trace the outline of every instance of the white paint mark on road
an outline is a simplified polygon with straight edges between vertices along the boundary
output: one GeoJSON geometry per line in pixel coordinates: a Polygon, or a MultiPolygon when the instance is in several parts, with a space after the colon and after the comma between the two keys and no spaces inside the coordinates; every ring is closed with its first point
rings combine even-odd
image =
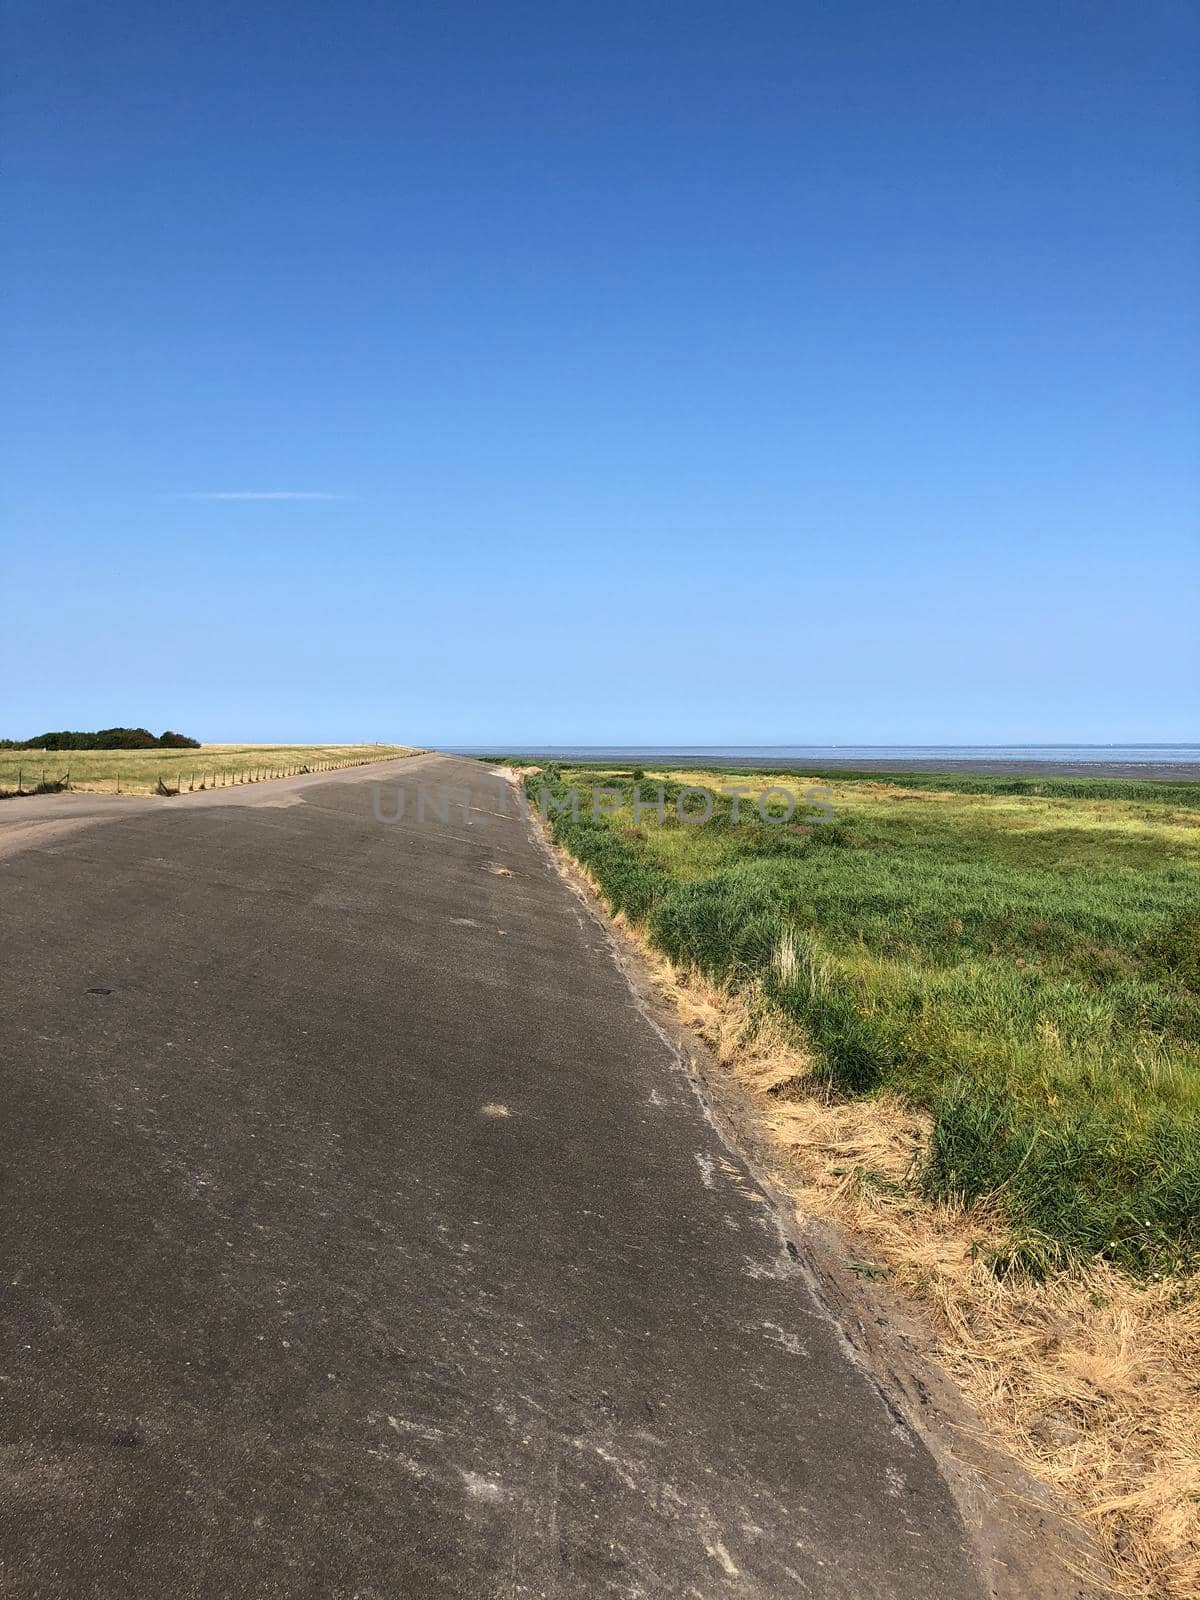
{"type": "Polygon", "coordinates": [[[807,1346],[793,1333],[787,1331],[777,1324],[769,1322],[763,1322],[760,1326],[769,1342],[776,1344],[792,1355],[808,1355],[807,1346]]]}
{"type": "Polygon", "coordinates": [[[505,1118],[511,1115],[509,1108],[505,1105],[500,1103],[487,1103],[481,1109],[481,1114],[488,1117],[497,1118],[505,1118]]]}
{"type": "Polygon", "coordinates": [[[427,1480],[430,1476],[429,1470],[405,1452],[386,1449],[367,1448],[366,1454],[371,1458],[392,1465],[398,1466],[418,1480],[427,1480]]]}
{"type": "MultiPolygon", "coordinates": [[[[608,1464],[629,1490],[639,1491],[639,1484],[632,1474],[641,1464],[630,1462],[624,1462],[612,1452],[600,1445],[593,1443],[591,1447],[596,1455],[608,1464]]],[[[582,1439],[573,1441],[578,1449],[584,1447],[582,1439]]]]}
{"type": "Polygon", "coordinates": [[[702,1152],[695,1152],[695,1159],[701,1173],[701,1180],[705,1188],[711,1190],[716,1189],[715,1162],[712,1156],[702,1152]]]}
{"type": "Polygon", "coordinates": [[[435,1426],[422,1424],[402,1418],[398,1418],[389,1414],[387,1418],[388,1425],[398,1433],[413,1435],[429,1442],[436,1442],[441,1440],[444,1436],[443,1430],[435,1426]]]}
{"type": "Polygon", "coordinates": [[[503,1500],[506,1492],[501,1485],[494,1480],[472,1471],[462,1471],[461,1475],[467,1492],[472,1498],[493,1503],[503,1500]]]}
{"type": "Polygon", "coordinates": [[[785,1256],[768,1262],[763,1262],[746,1256],[743,1271],[749,1277],[756,1280],[782,1281],[793,1275],[794,1267],[790,1257],[785,1256]]]}
{"type": "Polygon", "coordinates": [[[705,1548],[708,1555],[719,1563],[727,1576],[734,1577],[739,1576],[739,1571],[733,1562],[723,1543],[718,1540],[711,1544],[706,1544],[705,1548]]]}

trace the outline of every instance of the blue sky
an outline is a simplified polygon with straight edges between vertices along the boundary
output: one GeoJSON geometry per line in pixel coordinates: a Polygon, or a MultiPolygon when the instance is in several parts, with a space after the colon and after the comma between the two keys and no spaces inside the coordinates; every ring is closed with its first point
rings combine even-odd
{"type": "Polygon", "coordinates": [[[216,3],[202,7],[5,0],[6,282],[0,733],[134,721],[217,739],[398,739],[425,743],[1178,740],[1195,738],[1200,629],[1197,126],[1200,8],[1170,0],[1080,4],[674,3],[216,3]]]}

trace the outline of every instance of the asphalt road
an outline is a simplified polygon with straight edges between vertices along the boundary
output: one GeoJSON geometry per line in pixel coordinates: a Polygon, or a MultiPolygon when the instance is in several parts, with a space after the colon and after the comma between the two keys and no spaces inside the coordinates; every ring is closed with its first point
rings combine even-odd
{"type": "Polygon", "coordinates": [[[264,1597],[401,1600],[424,1596],[818,1597],[822,1600],[970,1600],[985,1593],[952,1499],[927,1448],[905,1425],[815,1292],[766,1195],[708,1118],[683,1062],[638,1004],[603,935],[520,820],[496,815],[501,788],[465,759],[421,757],[405,763],[162,801],[69,796],[6,802],[0,813],[0,915],[3,919],[0,1218],[3,1277],[0,1367],[0,1593],[15,1597],[264,1597]],[[477,809],[416,820],[416,789],[471,778],[477,809]],[[382,779],[385,815],[408,793],[402,821],[374,820],[372,781],[382,779]]]}

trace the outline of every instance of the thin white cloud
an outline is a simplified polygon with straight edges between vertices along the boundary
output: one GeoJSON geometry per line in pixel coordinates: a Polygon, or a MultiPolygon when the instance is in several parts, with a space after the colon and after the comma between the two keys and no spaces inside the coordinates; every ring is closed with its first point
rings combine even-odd
{"type": "Polygon", "coordinates": [[[196,492],[185,495],[185,498],[210,501],[333,501],[344,497],[332,493],[299,491],[221,491],[219,492],[196,492]]]}

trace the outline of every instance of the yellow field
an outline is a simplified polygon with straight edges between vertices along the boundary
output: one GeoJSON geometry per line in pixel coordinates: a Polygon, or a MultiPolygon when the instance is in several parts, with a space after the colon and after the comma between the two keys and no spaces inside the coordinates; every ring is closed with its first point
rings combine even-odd
{"type": "Polygon", "coordinates": [[[391,745],[256,745],[214,744],[192,749],[61,751],[16,750],[0,751],[0,792],[33,791],[40,783],[55,784],[69,778],[70,789],[102,793],[145,794],[156,792],[160,779],[167,788],[188,791],[291,775],[304,770],[333,770],[372,761],[398,759],[417,753],[414,747],[391,745]]]}

